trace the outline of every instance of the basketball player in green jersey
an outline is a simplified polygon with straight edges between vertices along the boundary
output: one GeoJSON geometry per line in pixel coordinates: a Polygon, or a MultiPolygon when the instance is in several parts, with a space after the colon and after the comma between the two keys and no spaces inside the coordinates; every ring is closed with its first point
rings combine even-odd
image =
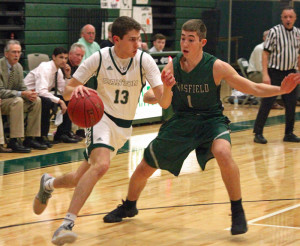
{"type": "MultiPolygon", "coordinates": [[[[174,75],[177,84],[172,87],[164,88],[173,92],[172,104],[175,114],[169,121],[162,125],[158,135],[145,150],[143,159],[134,172],[130,180],[127,198],[118,208],[112,211],[103,218],[106,223],[120,222],[122,218],[135,216],[138,212],[136,202],[145,186],[148,178],[159,168],[167,170],[178,177],[185,159],[191,151],[196,150],[197,159],[203,171],[208,160],[215,157],[221,170],[222,177],[231,201],[232,219],[231,235],[246,233],[248,229],[244,211],[242,205],[239,170],[232,157],[231,150],[231,143],[229,127],[229,120],[222,114],[223,108],[220,99],[220,86],[221,80],[225,80],[232,87],[245,93],[261,97],[288,93],[295,88],[300,77],[297,73],[287,77],[283,80],[281,87],[272,86],[264,84],[256,84],[242,77],[228,64],[203,51],[206,41],[206,28],[203,22],[198,19],[186,21],[182,28],[181,41],[181,53],[173,61],[168,63],[162,73],[162,80],[165,84],[165,76],[174,75]]],[[[153,93],[150,89],[144,96],[144,102],[153,103],[157,101],[153,93]]]]}

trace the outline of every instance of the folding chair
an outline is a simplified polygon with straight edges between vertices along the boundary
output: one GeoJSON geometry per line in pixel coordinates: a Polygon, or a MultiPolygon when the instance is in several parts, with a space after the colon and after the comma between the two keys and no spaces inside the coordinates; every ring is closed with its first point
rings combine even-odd
{"type": "Polygon", "coordinates": [[[30,71],[37,67],[38,67],[41,62],[48,61],[50,60],[48,55],[46,54],[36,53],[32,53],[34,54],[29,54],[27,55],[28,63],[28,67],[30,71]]]}
{"type": "MultiPolygon", "coordinates": [[[[247,74],[247,70],[249,65],[248,59],[247,61],[245,58],[239,58],[237,61],[237,63],[244,78],[249,79],[247,74]]],[[[254,97],[248,94],[244,100],[243,99],[242,105],[244,105],[249,101],[249,103],[250,107],[252,103],[251,104],[252,99],[250,102],[249,98],[250,99],[251,96],[252,98],[254,97]]]]}

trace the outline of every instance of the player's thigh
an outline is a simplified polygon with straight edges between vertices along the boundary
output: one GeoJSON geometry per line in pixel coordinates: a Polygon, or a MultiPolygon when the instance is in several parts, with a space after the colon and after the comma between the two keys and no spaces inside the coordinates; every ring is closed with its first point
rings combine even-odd
{"type": "Polygon", "coordinates": [[[105,148],[109,150],[110,156],[110,160],[116,155],[118,150],[123,146],[130,137],[132,132],[132,127],[128,128],[123,128],[118,126],[110,119],[104,114],[103,117],[96,125],[92,127],[87,129],[86,133],[87,137],[86,141],[87,145],[87,156],[90,156],[93,150],[97,148],[105,148]]]}

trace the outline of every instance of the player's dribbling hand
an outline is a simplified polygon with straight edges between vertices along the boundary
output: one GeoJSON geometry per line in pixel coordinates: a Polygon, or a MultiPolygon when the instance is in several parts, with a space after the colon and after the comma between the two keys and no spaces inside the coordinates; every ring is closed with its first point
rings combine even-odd
{"type": "Polygon", "coordinates": [[[281,84],[280,90],[282,94],[287,94],[294,90],[297,85],[300,84],[300,73],[292,73],[290,74],[284,78],[281,84]]]}
{"type": "Polygon", "coordinates": [[[90,91],[90,89],[82,85],[80,85],[76,87],[73,91],[71,95],[71,98],[74,94],[77,99],[79,96],[84,97],[84,92],[86,92],[89,96],[90,94],[89,89],[90,91]]]}

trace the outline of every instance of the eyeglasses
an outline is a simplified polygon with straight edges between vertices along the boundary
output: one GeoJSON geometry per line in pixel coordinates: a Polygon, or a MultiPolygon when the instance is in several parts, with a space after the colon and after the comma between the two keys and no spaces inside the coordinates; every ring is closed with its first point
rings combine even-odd
{"type": "Polygon", "coordinates": [[[13,54],[22,54],[22,52],[20,51],[9,51],[13,54]]]}

